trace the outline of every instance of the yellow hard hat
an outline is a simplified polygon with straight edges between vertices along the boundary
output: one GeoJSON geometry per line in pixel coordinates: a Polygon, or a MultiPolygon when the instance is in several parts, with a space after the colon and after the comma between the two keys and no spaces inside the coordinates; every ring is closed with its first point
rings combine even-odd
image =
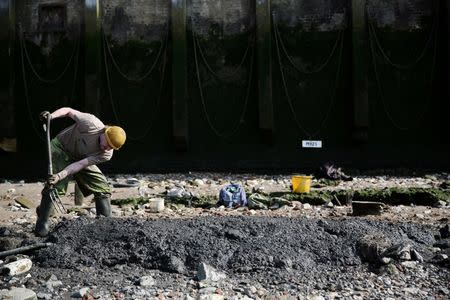
{"type": "Polygon", "coordinates": [[[114,150],[118,150],[125,143],[126,139],[126,134],[124,130],[121,127],[117,126],[108,126],[105,130],[105,136],[108,143],[114,150]]]}

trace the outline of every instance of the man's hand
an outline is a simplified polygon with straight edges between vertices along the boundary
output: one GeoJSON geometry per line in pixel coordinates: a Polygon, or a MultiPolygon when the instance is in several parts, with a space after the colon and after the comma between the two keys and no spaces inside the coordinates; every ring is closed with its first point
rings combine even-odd
{"type": "Polygon", "coordinates": [[[45,122],[50,118],[51,120],[51,113],[48,111],[45,111],[41,112],[39,117],[41,121],[41,122],[45,122]]]}
{"type": "Polygon", "coordinates": [[[66,177],[67,177],[68,173],[66,170],[64,170],[56,174],[51,175],[46,182],[50,185],[54,185],[58,183],[60,181],[66,177]]]}
{"type": "Polygon", "coordinates": [[[61,180],[58,174],[53,174],[55,175],[51,175],[47,180],[47,183],[50,185],[54,185],[58,183],[61,180]]]}

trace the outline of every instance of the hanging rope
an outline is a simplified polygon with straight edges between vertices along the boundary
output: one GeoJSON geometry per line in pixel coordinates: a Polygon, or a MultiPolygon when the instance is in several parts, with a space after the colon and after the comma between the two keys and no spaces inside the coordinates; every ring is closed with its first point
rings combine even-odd
{"type": "MultiPolygon", "coordinates": [[[[207,108],[202,86],[201,81],[198,58],[198,53],[200,50],[197,40],[194,27],[192,31],[192,36],[194,52],[194,57],[198,87],[203,111],[208,124],[210,128],[216,136],[220,138],[227,139],[236,134],[239,130],[243,122],[244,116],[247,110],[248,101],[250,93],[251,81],[253,72],[254,52],[254,42],[250,42],[244,55],[244,59],[240,62],[239,67],[242,66],[244,60],[247,55],[247,53],[250,46],[252,50],[252,54],[250,58],[250,69],[248,78],[248,82],[245,95],[243,108],[241,112],[238,120],[229,133],[220,132],[213,123],[207,108]]],[[[210,72],[214,74],[214,73],[210,67],[206,67],[210,72]]],[[[191,17],[191,24],[193,24],[193,21],[191,17]]]]}
{"type": "MultiPolygon", "coordinates": [[[[376,42],[375,32],[371,29],[369,25],[369,38],[372,60],[377,86],[379,92],[382,105],[385,112],[387,116],[390,121],[398,130],[405,131],[413,129],[412,127],[407,127],[399,125],[396,121],[387,107],[386,103],[386,99],[383,91],[380,78],[377,67],[375,46],[376,42]]],[[[430,94],[432,94],[435,68],[436,64],[437,50],[438,46],[438,27],[434,31],[434,50],[432,60],[430,78],[430,94]]],[[[426,107],[421,109],[421,113],[417,119],[419,124],[421,123],[429,107],[430,101],[427,101],[426,107]]],[[[438,20],[435,20],[435,24],[439,24],[439,13],[436,13],[438,20]]],[[[398,68],[398,66],[390,63],[392,67],[398,68]]],[[[437,8],[439,9],[439,4],[437,4],[437,8]]],[[[425,56],[426,51],[422,54],[425,56]]],[[[383,57],[386,58],[382,52],[383,57]]],[[[421,60],[419,56],[420,60],[416,60],[417,62],[421,60]]],[[[403,69],[408,69],[406,68],[400,68],[403,69]]],[[[431,99],[431,95],[429,98],[431,99]]]]}
{"type": "MultiPolygon", "coordinates": [[[[165,31],[166,35],[164,39],[164,44],[162,41],[156,57],[153,63],[149,68],[142,76],[138,77],[132,77],[126,74],[122,70],[114,57],[113,53],[112,52],[110,43],[109,43],[105,33],[103,29],[101,32],[102,36],[105,44],[108,51],[109,57],[117,71],[122,77],[131,82],[140,82],[146,79],[154,70],[154,69],[159,61],[159,59],[162,53],[162,49],[166,47],[165,46],[168,40],[169,30],[169,26],[168,24],[165,31]]],[[[104,28],[103,25],[102,28],[104,28]]]]}
{"type": "Polygon", "coordinates": [[[371,34],[379,51],[382,55],[386,62],[392,66],[398,69],[410,69],[415,67],[425,56],[432,41],[436,31],[437,31],[438,25],[437,17],[434,21],[428,38],[421,52],[416,59],[409,63],[405,64],[394,63],[392,59],[388,56],[386,50],[382,46],[378,37],[376,31],[374,24],[370,21],[368,21],[369,27],[369,34],[371,34]]]}
{"type": "MultiPolygon", "coordinates": [[[[156,118],[156,113],[161,101],[164,83],[165,76],[166,62],[168,42],[168,38],[167,37],[168,33],[166,31],[166,39],[160,44],[164,45],[163,58],[162,68],[161,75],[160,87],[157,100],[155,106],[155,110],[151,117],[149,122],[145,125],[146,129],[145,129],[143,134],[136,136],[127,133],[127,137],[131,140],[139,140],[145,137],[151,130],[153,126],[154,122],[156,118]]],[[[107,60],[106,45],[103,45],[103,53],[105,69],[107,85],[109,96],[110,101],[114,117],[118,125],[122,125],[116,108],[115,102],[113,98],[113,94],[112,90],[111,83],[110,73],[107,60]]],[[[153,72],[154,68],[153,66],[151,69],[152,72],[149,73],[145,76],[149,76],[153,72]]],[[[158,58],[159,61],[160,54],[158,58]]],[[[134,81],[133,79],[129,81],[134,81]]],[[[153,64],[156,65],[156,62],[153,64]]]]}
{"type": "MultiPolygon", "coordinates": [[[[37,78],[42,82],[46,83],[47,84],[53,84],[60,80],[66,73],[68,70],[76,53],[79,48],[80,38],[80,31],[79,29],[77,42],[78,43],[74,44],[73,50],[69,59],[67,63],[59,75],[52,79],[48,79],[39,74],[35,68],[32,62],[26,46],[23,42],[23,47],[25,55],[26,58],[31,70],[35,76],[37,78]]],[[[19,24],[19,34],[23,40],[23,31],[22,26],[23,25],[19,24]]]]}
{"type": "Polygon", "coordinates": [[[238,74],[246,60],[249,50],[251,47],[253,43],[253,39],[249,38],[248,42],[247,47],[241,60],[239,64],[235,67],[233,71],[232,71],[227,74],[220,74],[213,70],[213,69],[207,60],[203,50],[200,45],[201,44],[197,41],[199,40],[196,34],[195,35],[195,30],[193,27],[192,33],[197,45],[198,50],[201,58],[204,63],[205,66],[213,76],[222,81],[233,78],[238,74]]]}
{"type": "MultiPolygon", "coordinates": [[[[26,54],[26,48],[22,28],[19,24],[19,39],[21,62],[22,75],[24,86],[24,90],[25,100],[29,117],[33,128],[37,136],[43,141],[45,140],[40,130],[36,127],[35,122],[33,122],[34,118],[32,112],[30,103],[30,99],[28,83],[26,76],[25,60],[26,54]]],[[[71,99],[74,96],[75,84],[77,78],[78,66],[79,53],[80,43],[80,36],[78,36],[78,42],[76,43],[77,47],[76,56],[76,64],[74,67],[74,74],[72,84],[72,90],[71,99]]],[[[63,77],[62,75],[55,80],[42,80],[43,78],[36,76],[42,82],[49,84],[53,84],[63,77]]],[[[31,69],[34,69],[28,57],[27,61],[31,69]]],[[[61,74],[65,74],[68,68],[67,65],[65,69],[61,74]]],[[[72,61],[72,58],[69,60],[72,61]]]]}
{"type": "Polygon", "coordinates": [[[273,18],[274,22],[274,29],[275,35],[279,37],[279,42],[285,56],[293,67],[299,72],[310,75],[321,72],[330,62],[335,53],[341,39],[341,35],[343,35],[344,30],[342,29],[340,30],[335,42],[329,55],[322,61],[324,62],[313,68],[310,68],[313,70],[308,70],[303,64],[297,65],[294,61],[292,57],[288,52],[286,47],[281,37],[277,20],[276,16],[274,14],[273,18]]]}
{"type": "MultiPolygon", "coordinates": [[[[284,92],[286,96],[290,111],[299,130],[303,132],[308,138],[312,138],[318,134],[328,119],[335,101],[337,86],[338,85],[342,62],[342,58],[344,42],[343,33],[342,35],[343,30],[340,30],[338,34],[338,41],[340,41],[340,48],[337,67],[335,80],[334,87],[331,92],[331,97],[330,104],[325,115],[322,119],[320,123],[319,127],[315,132],[311,132],[304,127],[298,118],[294,108],[293,102],[288,89],[285,73],[283,69],[283,65],[282,61],[280,45],[280,36],[276,33],[279,31],[275,30],[275,41],[281,76],[284,92]]],[[[302,72],[298,70],[301,74],[305,72],[302,72]]],[[[326,59],[331,61],[331,58],[326,59]]]]}

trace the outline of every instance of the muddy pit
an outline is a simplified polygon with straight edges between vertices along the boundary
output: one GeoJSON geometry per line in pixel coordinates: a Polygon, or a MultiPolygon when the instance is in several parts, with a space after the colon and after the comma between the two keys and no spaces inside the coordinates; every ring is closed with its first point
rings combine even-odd
{"type": "Polygon", "coordinates": [[[84,217],[60,222],[48,239],[53,246],[34,252],[32,258],[34,265],[30,277],[21,279],[17,283],[35,291],[43,299],[65,299],[76,296],[77,290],[88,286],[95,299],[192,299],[188,297],[204,297],[209,293],[221,295],[228,299],[260,298],[269,299],[322,295],[327,299],[334,299],[330,295],[348,296],[353,299],[366,298],[422,298],[426,295],[431,299],[445,299],[450,277],[449,268],[435,263],[433,246],[439,241],[439,228],[433,226],[375,221],[358,218],[345,218],[338,220],[326,220],[302,218],[237,217],[200,217],[193,219],[161,219],[151,220],[124,218],[92,218],[84,217]],[[412,257],[407,263],[394,256],[390,264],[383,264],[363,253],[366,237],[383,237],[383,241],[391,245],[408,245],[422,256],[424,262],[414,262],[412,257]],[[197,268],[200,263],[205,263],[227,277],[217,282],[198,281],[197,268]],[[153,280],[151,285],[143,286],[139,281],[145,276],[150,276],[153,280]],[[49,281],[61,281],[61,285],[49,288],[49,281]]]}

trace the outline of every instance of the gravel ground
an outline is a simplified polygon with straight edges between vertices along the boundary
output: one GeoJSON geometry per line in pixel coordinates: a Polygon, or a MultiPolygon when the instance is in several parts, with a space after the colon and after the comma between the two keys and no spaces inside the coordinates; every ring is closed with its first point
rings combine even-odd
{"type": "MultiPolygon", "coordinates": [[[[445,226],[449,224],[449,207],[403,206],[387,207],[381,216],[353,217],[349,206],[321,206],[299,205],[268,210],[210,208],[170,207],[159,213],[150,213],[146,205],[114,207],[113,218],[96,218],[89,197],[81,209],[54,219],[56,226],[48,240],[54,245],[28,254],[34,264],[30,270],[20,275],[0,277],[0,287],[6,291],[23,287],[34,291],[39,299],[68,299],[77,297],[87,299],[388,299],[449,299],[450,272],[448,267],[449,239],[445,234],[445,226]]],[[[147,174],[117,175],[109,178],[112,184],[127,183],[134,177],[139,183],[137,187],[116,188],[112,198],[117,199],[142,195],[152,196],[178,186],[195,195],[217,195],[221,187],[230,182],[241,183],[247,190],[290,191],[290,175],[273,175],[189,173],[185,174],[147,174]]],[[[2,208],[0,231],[0,246],[11,248],[42,241],[31,234],[35,220],[33,209],[26,209],[13,203],[19,198],[25,197],[37,204],[42,183],[34,182],[7,181],[0,184],[0,204],[2,208]]],[[[436,187],[449,178],[447,172],[417,176],[380,176],[358,175],[352,180],[320,189],[352,189],[398,187],[436,187]]],[[[68,207],[73,206],[73,194],[62,199],[68,207]]],[[[3,263],[24,257],[17,255],[8,257],[3,263]]]]}

